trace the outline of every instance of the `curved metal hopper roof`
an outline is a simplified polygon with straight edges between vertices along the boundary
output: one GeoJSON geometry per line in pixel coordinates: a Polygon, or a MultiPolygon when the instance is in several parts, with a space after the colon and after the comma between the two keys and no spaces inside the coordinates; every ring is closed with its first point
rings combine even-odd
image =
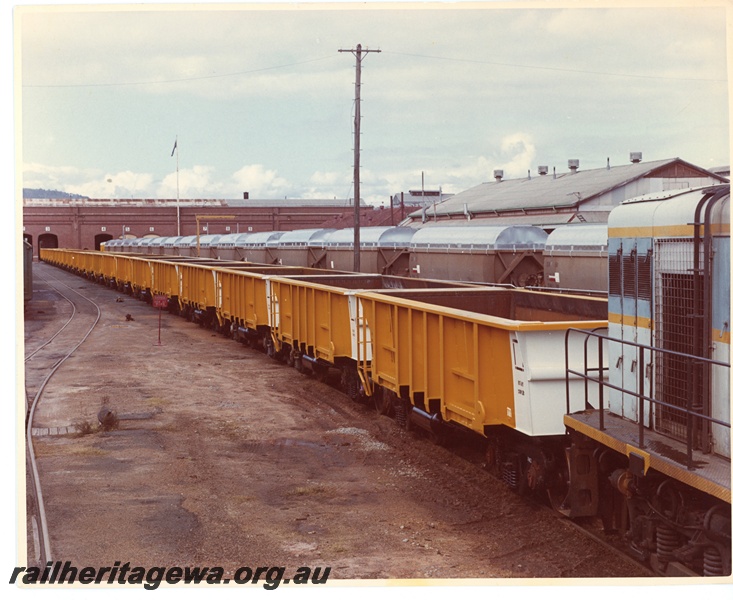
{"type": "Polygon", "coordinates": [[[198,244],[195,235],[191,245],[192,246],[208,247],[217,241],[221,236],[220,234],[207,234],[199,237],[198,244]]]}
{"type": "MultiPolygon", "coordinates": [[[[360,228],[360,245],[363,247],[393,247],[408,248],[411,240],[417,230],[409,227],[390,227],[366,227],[360,228]]],[[[353,248],[354,240],[354,228],[339,229],[329,237],[326,244],[329,247],[338,247],[353,248]]]]}
{"type": "Polygon", "coordinates": [[[172,237],[167,238],[163,245],[167,248],[168,248],[177,246],[177,244],[182,238],[182,236],[170,236],[172,237]]]}
{"type": "Polygon", "coordinates": [[[546,251],[563,250],[607,250],[608,238],[608,228],[606,224],[573,224],[559,227],[552,232],[548,237],[546,243],[546,251]]]}
{"type": "Polygon", "coordinates": [[[158,238],[153,238],[149,245],[149,246],[156,247],[160,247],[165,245],[166,240],[170,239],[167,237],[156,237],[158,238]]]}
{"type": "Polygon", "coordinates": [[[192,241],[195,245],[196,239],[196,235],[190,235],[188,236],[183,236],[179,238],[175,243],[175,247],[180,248],[185,247],[189,247],[192,241]]]}
{"type": "Polygon", "coordinates": [[[286,232],[278,239],[273,239],[268,242],[268,246],[286,247],[309,246],[317,246],[322,247],[331,234],[337,230],[333,229],[322,229],[305,229],[286,232]]]}
{"type": "Polygon", "coordinates": [[[460,227],[435,227],[420,229],[414,235],[410,243],[410,248],[450,248],[483,250],[498,249],[543,249],[546,242],[547,233],[540,228],[531,226],[507,226],[496,225],[492,226],[460,227]]]}
{"type": "Polygon", "coordinates": [[[237,241],[246,239],[250,234],[246,233],[229,233],[221,236],[217,242],[217,247],[232,247],[236,245],[237,241]]]}
{"type": "Polygon", "coordinates": [[[278,240],[285,232],[276,231],[278,232],[269,231],[271,232],[260,232],[249,234],[247,238],[241,242],[237,242],[237,247],[246,248],[253,248],[266,246],[270,240],[278,240]]]}

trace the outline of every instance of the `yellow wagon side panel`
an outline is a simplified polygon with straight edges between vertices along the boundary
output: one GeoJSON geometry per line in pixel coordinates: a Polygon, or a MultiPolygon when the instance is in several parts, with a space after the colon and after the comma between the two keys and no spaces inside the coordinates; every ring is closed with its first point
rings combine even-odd
{"type": "Polygon", "coordinates": [[[512,375],[512,362],[509,350],[510,346],[510,331],[478,325],[478,354],[476,366],[478,376],[478,402],[482,403],[480,409],[485,412],[484,421],[486,425],[503,424],[515,428],[514,389],[514,381],[512,375]]]}

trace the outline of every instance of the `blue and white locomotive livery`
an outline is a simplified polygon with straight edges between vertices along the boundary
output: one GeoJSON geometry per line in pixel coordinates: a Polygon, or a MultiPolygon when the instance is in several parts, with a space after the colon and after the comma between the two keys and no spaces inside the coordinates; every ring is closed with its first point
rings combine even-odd
{"type": "Polygon", "coordinates": [[[690,570],[710,575],[731,574],[730,464],[730,278],[729,185],[693,190],[681,190],[636,198],[611,211],[608,227],[609,285],[608,334],[594,333],[588,343],[604,347],[608,367],[574,374],[585,378],[593,389],[602,388],[604,410],[589,409],[564,417],[573,441],[568,453],[569,493],[559,501],[572,506],[573,517],[594,514],[604,516],[607,526],[625,531],[633,549],[661,572],[678,575],[690,570]]]}

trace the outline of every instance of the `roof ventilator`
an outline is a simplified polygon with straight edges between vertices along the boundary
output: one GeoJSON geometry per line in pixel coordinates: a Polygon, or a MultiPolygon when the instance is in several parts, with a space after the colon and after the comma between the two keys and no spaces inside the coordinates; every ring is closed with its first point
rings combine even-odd
{"type": "Polygon", "coordinates": [[[504,174],[503,170],[499,169],[495,170],[494,170],[493,174],[495,179],[497,183],[501,182],[502,178],[503,178],[504,174]]]}
{"type": "Polygon", "coordinates": [[[642,160],[642,153],[640,152],[631,152],[630,155],[630,161],[635,164],[640,163],[642,160]]]}
{"type": "Polygon", "coordinates": [[[543,176],[548,174],[548,166],[542,165],[538,167],[538,171],[539,175],[543,176]]]}
{"type": "Polygon", "coordinates": [[[577,172],[579,167],[579,160],[577,159],[569,159],[568,162],[568,167],[573,174],[577,172]]]}

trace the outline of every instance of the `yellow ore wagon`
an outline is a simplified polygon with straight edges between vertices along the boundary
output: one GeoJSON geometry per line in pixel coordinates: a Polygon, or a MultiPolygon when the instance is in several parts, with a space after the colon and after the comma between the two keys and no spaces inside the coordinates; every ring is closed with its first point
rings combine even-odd
{"type": "MultiPolygon", "coordinates": [[[[563,436],[566,393],[565,332],[570,327],[589,330],[606,328],[607,301],[601,299],[499,288],[449,290],[403,290],[378,293],[358,292],[360,332],[358,363],[361,379],[381,412],[395,411],[398,421],[420,425],[437,435],[445,424],[458,425],[485,436],[497,444],[512,431],[530,437],[563,436]]],[[[582,341],[569,349],[569,361],[580,368],[589,364],[598,367],[597,347],[586,347],[582,341]]],[[[583,384],[579,378],[569,382],[572,387],[583,384]]]]}

